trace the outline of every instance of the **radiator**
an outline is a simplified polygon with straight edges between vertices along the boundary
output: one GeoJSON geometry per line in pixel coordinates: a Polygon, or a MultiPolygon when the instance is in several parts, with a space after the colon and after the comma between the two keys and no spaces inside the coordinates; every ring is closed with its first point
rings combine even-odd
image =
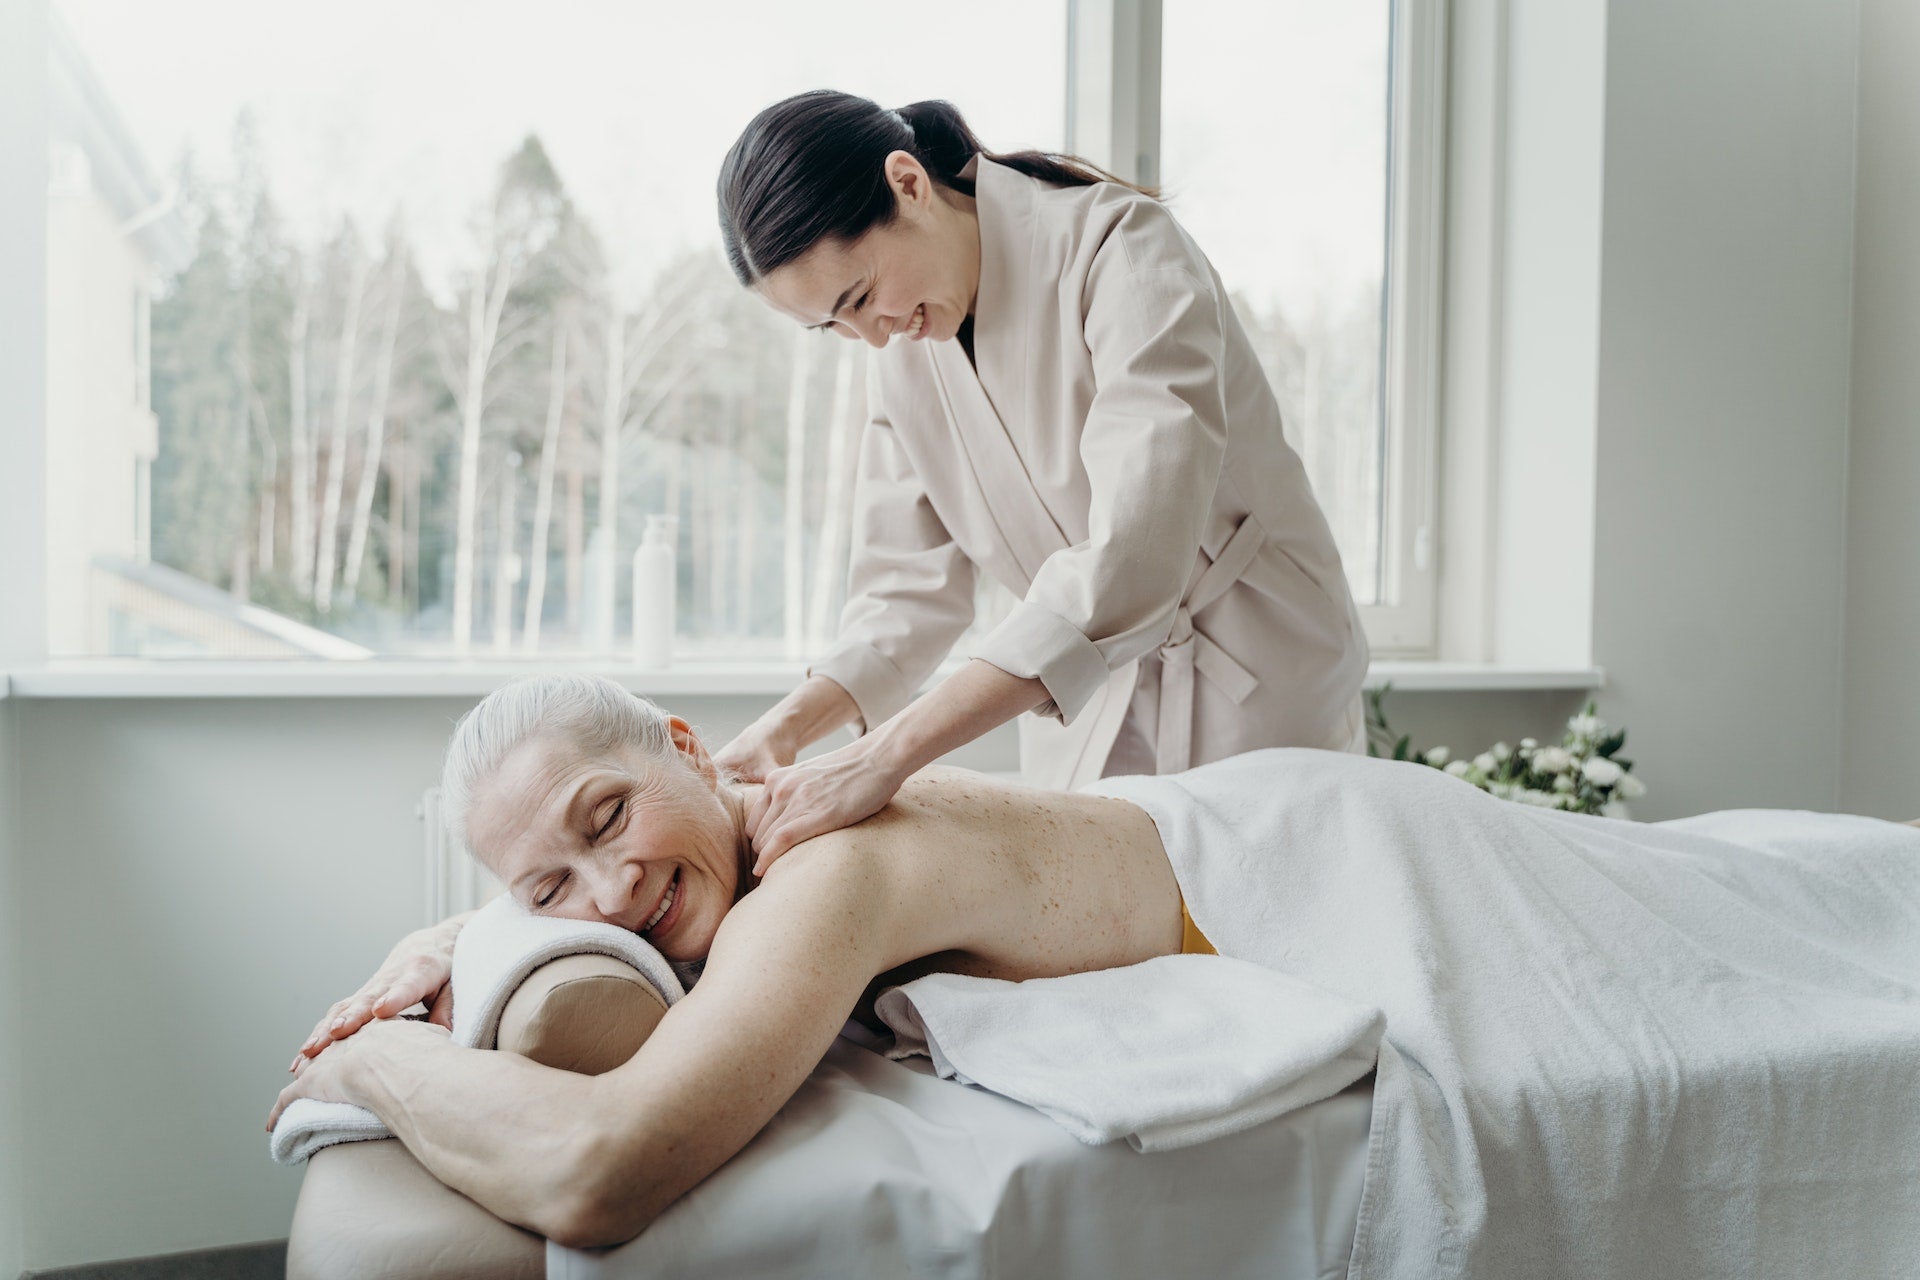
{"type": "Polygon", "coordinates": [[[434,924],[452,915],[479,907],[503,890],[500,882],[465,853],[449,832],[442,818],[439,788],[428,788],[422,795],[417,811],[424,827],[423,854],[425,873],[425,923],[434,924]]]}

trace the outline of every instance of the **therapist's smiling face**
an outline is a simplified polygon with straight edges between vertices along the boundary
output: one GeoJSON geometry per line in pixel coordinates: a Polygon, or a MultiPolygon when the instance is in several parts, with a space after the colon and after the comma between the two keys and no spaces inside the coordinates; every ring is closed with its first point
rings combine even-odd
{"type": "Polygon", "coordinates": [[[887,176],[896,201],[897,218],[849,242],[825,239],[796,260],[770,273],[753,288],[773,308],[808,327],[828,329],[882,347],[892,340],[951,340],[973,308],[978,288],[980,253],[978,226],[973,198],[934,183],[919,162],[903,150],[886,158],[887,176]]]}
{"type": "Polygon", "coordinates": [[[703,749],[683,721],[673,721],[680,759],[662,762],[635,749],[602,757],[586,756],[572,743],[553,737],[533,739],[508,756],[491,778],[476,788],[468,819],[468,841],[476,857],[506,884],[511,895],[536,914],[607,923],[638,933],[671,960],[703,959],[723,918],[749,881],[739,796],[719,782],[703,749]]]}

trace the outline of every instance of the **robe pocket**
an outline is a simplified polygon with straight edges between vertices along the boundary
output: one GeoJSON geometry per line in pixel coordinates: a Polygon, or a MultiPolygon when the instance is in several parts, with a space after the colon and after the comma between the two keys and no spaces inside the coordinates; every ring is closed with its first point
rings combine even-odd
{"type": "MultiPolygon", "coordinates": [[[[1343,594],[1337,596],[1315,574],[1308,572],[1283,544],[1269,537],[1240,579],[1256,591],[1283,607],[1314,612],[1323,610],[1351,640],[1354,618],[1343,594]]],[[[1342,572],[1336,564],[1334,572],[1342,572]]]]}

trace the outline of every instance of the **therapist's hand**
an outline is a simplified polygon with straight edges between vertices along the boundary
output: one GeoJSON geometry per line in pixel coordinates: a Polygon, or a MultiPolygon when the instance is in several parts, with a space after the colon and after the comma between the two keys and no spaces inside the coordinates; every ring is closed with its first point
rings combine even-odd
{"type": "Polygon", "coordinates": [[[798,747],[787,735],[767,729],[756,723],[744,730],[714,756],[714,763],[721,771],[743,782],[763,782],[776,770],[792,765],[798,753],[798,747]]]}
{"type": "Polygon", "coordinates": [[[745,782],[764,782],[773,771],[792,765],[801,750],[831,732],[859,718],[859,710],[851,695],[835,681],[821,675],[811,675],[716,754],[713,760],[722,772],[745,782]]]}
{"type": "Polygon", "coordinates": [[[876,813],[891,800],[909,773],[874,749],[872,737],[863,737],[848,746],[797,764],[772,770],[747,816],[746,828],[757,857],[752,874],[761,877],[780,856],[807,839],[852,825],[876,813]]]}

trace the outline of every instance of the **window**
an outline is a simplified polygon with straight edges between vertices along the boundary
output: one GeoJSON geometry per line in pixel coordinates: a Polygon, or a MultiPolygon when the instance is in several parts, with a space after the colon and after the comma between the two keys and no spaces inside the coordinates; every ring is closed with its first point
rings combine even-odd
{"type": "Polygon", "coordinates": [[[1410,337],[1430,337],[1436,289],[1430,276],[1432,248],[1410,234],[1438,226],[1437,192],[1416,184],[1415,159],[1430,163],[1426,67],[1411,62],[1439,51],[1435,32],[1432,6],[1304,0],[1247,5],[1231,0],[1184,0],[1164,6],[1159,173],[1178,215],[1219,269],[1281,404],[1284,421],[1330,522],[1376,652],[1428,650],[1433,636],[1427,503],[1433,389],[1407,346],[1410,337]]]}
{"type": "MultiPolygon", "coordinates": [[[[864,345],[800,330],[737,288],[718,254],[711,189],[721,154],[753,112],[788,93],[828,84],[892,104],[949,97],[991,148],[1066,147],[1068,6],[1001,0],[946,11],[849,0],[831,12],[778,3],[668,8],[582,0],[546,7],[534,24],[504,0],[444,10],[347,0],[315,15],[233,0],[54,0],[49,71],[47,629],[52,655],[299,657],[619,654],[627,644],[632,556],[650,514],[677,515],[679,644],[706,657],[802,657],[827,645],[844,593],[853,458],[864,411],[864,345]]],[[[1185,0],[1166,7],[1164,177],[1180,215],[1236,291],[1363,599],[1387,609],[1397,600],[1392,427],[1389,218],[1388,15],[1382,6],[1185,0]]]]}

